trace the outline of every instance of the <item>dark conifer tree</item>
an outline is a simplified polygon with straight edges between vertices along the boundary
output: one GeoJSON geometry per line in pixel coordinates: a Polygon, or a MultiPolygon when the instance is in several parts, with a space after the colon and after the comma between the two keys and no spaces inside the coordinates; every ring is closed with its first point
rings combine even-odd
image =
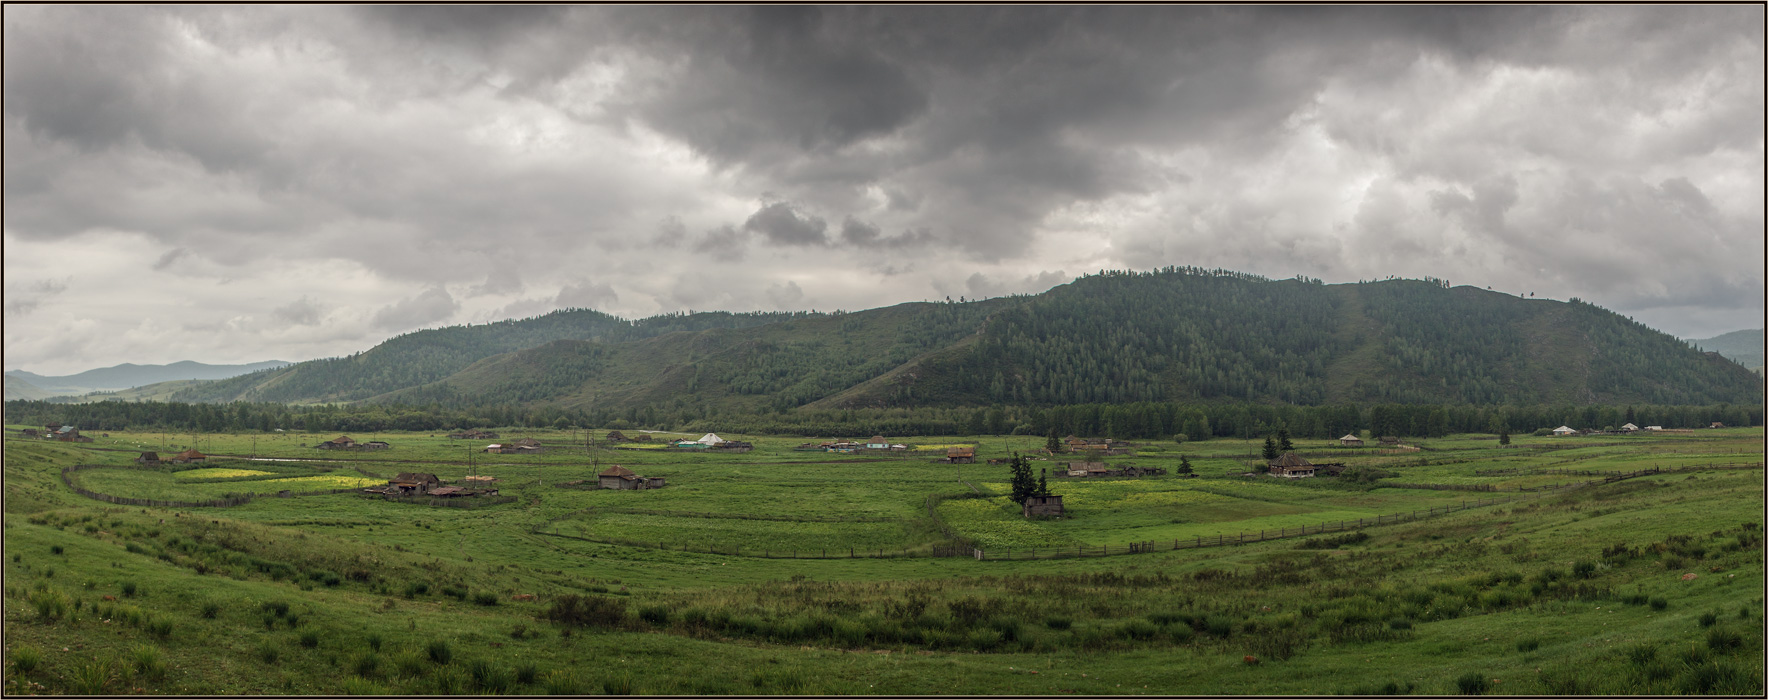
{"type": "Polygon", "coordinates": [[[1262,454],[1263,458],[1268,461],[1276,459],[1280,454],[1276,443],[1270,435],[1265,438],[1262,454]]]}
{"type": "Polygon", "coordinates": [[[1189,461],[1187,456],[1182,455],[1179,467],[1177,469],[1177,473],[1183,475],[1189,475],[1195,472],[1189,461]]]}
{"type": "Polygon", "coordinates": [[[1010,497],[1015,503],[1023,504],[1027,498],[1035,493],[1037,486],[1033,480],[1030,472],[1029,461],[1019,454],[1015,453],[1010,463],[1011,481],[1011,493],[1010,497]]]}
{"type": "Polygon", "coordinates": [[[1288,429],[1285,427],[1278,430],[1278,449],[1280,453],[1284,453],[1293,451],[1293,446],[1288,429]]]}

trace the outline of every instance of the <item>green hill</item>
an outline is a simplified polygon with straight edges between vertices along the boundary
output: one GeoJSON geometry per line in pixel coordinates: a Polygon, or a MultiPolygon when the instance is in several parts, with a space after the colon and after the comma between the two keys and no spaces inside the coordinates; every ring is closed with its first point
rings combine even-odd
{"type": "Polygon", "coordinates": [[[8,401],[15,400],[31,400],[47,398],[53,394],[33,384],[22,378],[8,374],[4,376],[4,399],[8,401]]]}
{"type": "Polygon", "coordinates": [[[935,406],[1046,405],[1156,401],[1289,403],[1666,404],[1758,403],[1763,382],[1747,370],[1609,311],[1578,301],[1533,300],[1425,279],[1330,285],[1192,268],[1171,268],[1149,273],[1109,272],[1085,277],[1042,294],[958,303],[913,303],[849,313],[742,314],[700,313],[628,321],[594,311],[565,311],[523,320],[415,332],[350,357],[314,361],[187,388],[170,396],[178,401],[371,402],[452,406],[535,405],[629,411],[649,408],[684,413],[935,406]]]}

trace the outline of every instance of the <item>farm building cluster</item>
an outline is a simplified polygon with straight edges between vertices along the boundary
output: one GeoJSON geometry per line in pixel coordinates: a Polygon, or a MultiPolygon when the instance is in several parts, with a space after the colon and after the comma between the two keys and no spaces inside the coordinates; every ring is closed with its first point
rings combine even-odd
{"type": "Polygon", "coordinates": [[[26,438],[46,439],[64,442],[89,443],[94,441],[91,437],[81,435],[77,427],[71,425],[49,424],[42,431],[32,428],[28,428],[20,430],[20,436],[26,438]]]}
{"type": "Polygon", "coordinates": [[[619,465],[614,465],[598,473],[598,486],[603,489],[624,490],[645,490],[662,488],[666,485],[664,477],[647,477],[638,475],[631,470],[619,465]]]}
{"type": "MultiPolygon", "coordinates": [[[[1657,425],[1641,427],[1630,422],[1612,430],[1592,429],[1579,430],[1563,425],[1550,431],[1555,436],[1623,435],[1641,432],[1646,432],[1664,434],[1693,434],[1695,429],[1667,429],[1657,425]]],[[[1726,427],[1723,422],[1713,422],[1709,424],[1709,429],[1718,429],[1726,427]]]]}
{"type": "Polygon", "coordinates": [[[647,433],[638,433],[633,436],[628,436],[618,430],[608,432],[605,438],[607,442],[612,443],[635,442],[652,442],[653,440],[651,435],[647,433]]]}
{"type": "Polygon", "coordinates": [[[479,488],[469,488],[458,485],[445,485],[432,473],[401,472],[383,485],[363,489],[363,493],[381,495],[389,497],[414,496],[426,496],[442,498],[453,498],[498,495],[498,489],[488,487],[488,483],[496,480],[489,477],[476,478],[471,476],[465,478],[479,488]]]}
{"type": "Polygon", "coordinates": [[[315,445],[315,449],[363,451],[378,450],[390,448],[390,444],[384,441],[376,441],[358,442],[348,436],[340,436],[338,437],[315,445]]]}
{"type": "Polygon", "coordinates": [[[683,440],[671,442],[666,449],[688,451],[715,450],[741,452],[746,452],[753,449],[753,444],[745,441],[739,441],[725,440],[713,433],[708,433],[697,440],[683,440]]]}
{"type": "Polygon", "coordinates": [[[1057,476],[1074,477],[1133,477],[1166,475],[1167,469],[1158,467],[1128,466],[1113,468],[1102,462],[1069,462],[1065,471],[1058,471],[1057,476]]]}
{"type": "Polygon", "coordinates": [[[167,463],[174,464],[185,464],[200,461],[206,461],[207,456],[194,449],[189,449],[164,459],[156,452],[150,451],[141,453],[134,461],[139,464],[150,466],[156,466],[167,463]]]}
{"type": "Polygon", "coordinates": [[[483,440],[496,439],[500,436],[496,432],[485,431],[477,429],[471,429],[449,434],[446,436],[452,440],[483,440]]]}
{"type": "MultiPolygon", "coordinates": [[[[1110,438],[1083,438],[1070,435],[1062,439],[1062,444],[1067,451],[1073,453],[1085,453],[1102,456],[1130,455],[1132,446],[1130,443],[1110,438]]],[[[1043,451],[1049,454],[1048,449],[1043,451]]]]}
{"type": "Polygon", "coordinates": [[[522,438],[511,442],[487,445],[482,451],[486,453],[499,454],[539,454],[544,452],[546,448],[541,442],[533,438],[522,438]]]}
{"type": "Polygon", "coordinates": [[[849,453],[872,451],[907,451],[911,449],[909,445],[900,443],[894,443],[880,435],[876,435],[863,442],[857,441],[828,441],[817,443],[804,443],[793,449],[800,451],[819,451],[849,453]]]}
{"type": "Polygon", "coordinates": [[[1338,476],[1347,466],[1342,463],[1328,463],[1314,464],[1292,452],[1287,452],[1268,462],[1266,475],[1278,478],[1308,478],[1318,476],[1338,476]]]}

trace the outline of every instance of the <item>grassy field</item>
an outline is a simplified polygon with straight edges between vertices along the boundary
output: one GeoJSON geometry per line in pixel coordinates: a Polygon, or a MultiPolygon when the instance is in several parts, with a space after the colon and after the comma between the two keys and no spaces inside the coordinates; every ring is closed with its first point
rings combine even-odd
{"type": "MultiPolygon", "coordinates": [[[[805,438],[749,438],[757,449],[739,455],[585,448],[583,432],[503,432],[497,443],[528,435],[558,449],[532,457],[496,455],[432,434],[350,435],[393,443],[385,452],[331,452],[306,447],[337,435],[172,435],[114,432],[82,445],[5,439],[5,678],[7,693],[330,694],[344,693],[1013,694],[1551,694],[1762,693],[1762,470],[1681,471],[1567,490],[1410,522],[1238,545],[1130,555],[1006,561],[926,556],[955,535],[986,549],[1083,548],[1276,530],[1447,506],[1524,487],[1589,479],[1542,470],[1619,471],[1762,461],[1763,433],[1759,427],[1667,436],[1517,439],[1510,448],[1480,434],[1419,441],[1415,453],[1297,444],[1307,458],[1394,473],[1374,485],[1242,477],[1260,443],[1234,440],[1145,445],[1110,464],[1172,467],[1185,455],[1202,477],[1048,481],[1070,511],[1065,519],[1026,521],[1009,501],[1006,466],[935,464],[936,451],[844,455],[791,450],[805,438]],[[61,483],[62,468],[98,464],[69,474],[78,486],[113,496],[175,500],[341,488],[400,471],[493,475],[514,503],[446,509],[342,494],[257,500],[225,510],[118,507],[78,496],[61,483]],[[615,463],[669,482],[659,491],[607,491],[560,487],[615,463]],[[138,450],[175,452],[187,445],[215,456],[205,464],[136,468],[138,450]],[[1391,483],[1493,485],[1495,494],[1385,487],[1391,483]]],[[[979,444],[979,462],[1041,447],[1042,439],[951,436],[909,441],[921,445],[979,444]]],[[[1067,455],[1032,462],[1054,473],[1067,455]]]]}

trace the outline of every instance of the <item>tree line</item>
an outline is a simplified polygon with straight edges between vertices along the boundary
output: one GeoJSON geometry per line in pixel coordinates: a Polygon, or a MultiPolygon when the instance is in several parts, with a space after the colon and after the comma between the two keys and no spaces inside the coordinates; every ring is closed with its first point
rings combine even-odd
{"type": "Polygon", "coordinates": [[[493,427],[641,429],[769,435],[845,436],[879,434],[904,437],[928,435],[1072,435],[1153,440],[1263,437],[1282,431],[1299,438],[1328,439],[1367,430],[1374,436],[1434,437],[1455,433],[1524,433],[1565,425],[1580,429],[1616,428],[1627,423],[1678,428],[1705,427],[1716,421],[1731,426],[1762,426],[1763,406],[1743,404],[1682,405],[1587,405],[1347,404],[1320,406],[1237,403],[1138,402],[1118,404],[1093,403],[1044,407],[1031,406],[863,408],[775,412],[711,411],[695,408],[660,410],[653,406],[617,410],[510,404],[470,407],[350,404],[301,406],[260,402],[209,404],[110,401],[82,404],[14,400],[5,403],[7,423],[24,425],[71,424],[85,431],[136,430],[227,432],[287,430],[308,432],[435,431],[493,427]]]}

